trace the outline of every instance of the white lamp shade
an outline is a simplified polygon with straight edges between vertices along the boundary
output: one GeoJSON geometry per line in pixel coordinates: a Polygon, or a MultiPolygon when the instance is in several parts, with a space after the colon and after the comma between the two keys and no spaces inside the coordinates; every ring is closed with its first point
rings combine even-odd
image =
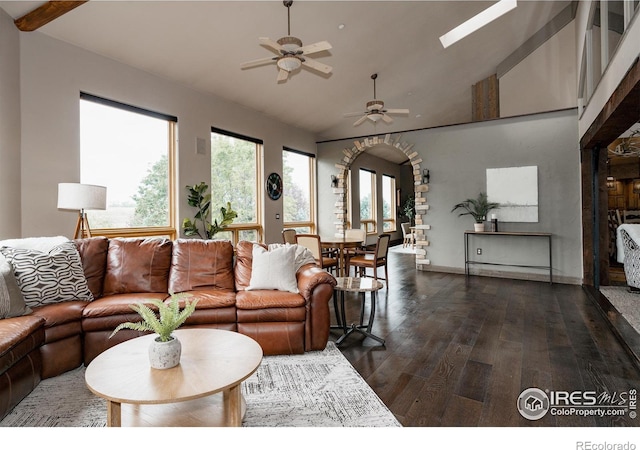
{"type": "Polygon", "coordinates": [[[281,69],[285,70],[289,72],[293,71],[297,69],[301,66],[301,62],[298,58],[291,56],[285,56],[277,61],[277,66],[281,69]]]}
{"type": "Polygon", "coordinates": [[[58,183],[58,209],[75,210],[106,210],[106,186],[101,186],[77,183],[58,183]]]}

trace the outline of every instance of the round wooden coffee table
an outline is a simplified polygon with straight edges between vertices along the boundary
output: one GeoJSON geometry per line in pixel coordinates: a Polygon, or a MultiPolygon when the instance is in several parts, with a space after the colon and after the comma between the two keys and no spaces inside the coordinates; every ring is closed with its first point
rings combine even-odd
{"type": "Polygon", "coordinates": [[[241,393],[241,383],[256,371],[262,360],[263,352],[259,344],[251,338],[236,332],[212,329],[184,329],[173,332],[182,342],[182,354],[180,364],[174,368],[161,370],[150,368],[147,349],[156,335],[147,335],[118,344],[97,356],[86,369],[85,378],[86,384],[93,393],[107,400],[107,426],[241,426],[246,406],[241,393]]]}

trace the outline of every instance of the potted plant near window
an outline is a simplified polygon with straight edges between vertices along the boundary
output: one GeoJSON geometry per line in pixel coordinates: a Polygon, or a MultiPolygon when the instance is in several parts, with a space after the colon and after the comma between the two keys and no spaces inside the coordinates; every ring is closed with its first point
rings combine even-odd
{"type": "Polygon", "coordinates": [[[185,322],[188,317],[194,312],[198,299],[190,302],[185,300],[185,307],[180,311],[179,300],[185,296],[172,294],[169,304],[153,298],[147,302],[158,309],[158,314],[150,307],[139,302],[128,306],[142,317],[142,322],[124,322],[117,326],[110,336],[111,338],[119,331],[123,329],[129,329],[143,332],[148,331],[155,332],[158,336],[152,341],[149,350],[150,367],[157,369],[166,369],[177,366],[180,362],[181,350],[181,343],[172,333],[185,322]]]}
{"type": "Polygon", "coordinates": [[[474,228],[475,231],[485,231],[485,220],[490,210],[499,208],[501,204],[493,202],[489,202],[486,193],[480,192],[476,199],[468,199],[455,205],[451,211],[452,212],[462,208],[465,212],[461,212],[458,216],[468,215],[472,215],[475,221],[474,228]]]}
{"type": "Polygon", "coordinates": [[[206,183],[202,182],[192,186],[187,185],[189,206],[195,207],[197,210],[193,220],[185,218],[182,225],[185,236],[197,236],[204,239],[212,239],[218,232],[222,231],[237,218],[237,213],[232,208],[229,201],[225,207],[220,207],[221,221],[215,220],[212,223],[209,219],[209,212],[211,205],[211,193],[207,193],[209,187],[206,183]],[[200,232],[198,222],[201,222],[202,232],[200,232]]]}

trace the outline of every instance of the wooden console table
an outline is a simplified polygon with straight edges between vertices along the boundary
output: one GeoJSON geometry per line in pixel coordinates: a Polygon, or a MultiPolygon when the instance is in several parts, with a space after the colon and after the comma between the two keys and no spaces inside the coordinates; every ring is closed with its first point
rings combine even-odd
{"type": "Polygon", "coordinates": [[[464,232],[465,264],[465,275],[469,277],[469,267],[471,264],[503,266],[522,267],[549,270],[549,282],[553,284],[552,267],[552,233],[536,232],[505,232],[501,231],[497,232],[492,232],[488,231],[482,232],[478,232],[469,230],[464,232]],[[491,262],[485,261],[476,261],[470,259],[469,244],[469,235],[473,235],[491,237],[499,236],[516,237],[535,237],[546,238],[548,242],[548,252],[549,262],[548,266],[530,265],[491,262]]]}

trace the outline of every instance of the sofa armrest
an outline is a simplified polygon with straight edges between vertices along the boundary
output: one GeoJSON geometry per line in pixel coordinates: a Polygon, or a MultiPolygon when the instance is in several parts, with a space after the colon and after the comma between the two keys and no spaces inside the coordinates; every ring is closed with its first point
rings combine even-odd
{"type": "Polygon", "coordinates": [[[332,275],[319,267],[315,264],[306,264],[299,269],[296,275],[297,278],[298,288],[301,294],[307,302],[310,300],[314,290],[319,284],[329,284],[332,288],[336,286],[336,280],[332,275]]]}
{"type": "Polygon", "coordinates": [[[305,351],[323,350],[326,347],[329,336],[330,326],[330,317],[329,302],[333,295],[336,282],[335,278],[330,274],[320,268],[315,264],[308,264],[301,267],[297,273],[298,288],[305,301],[306,318],[305,321],[305,351]]]}

